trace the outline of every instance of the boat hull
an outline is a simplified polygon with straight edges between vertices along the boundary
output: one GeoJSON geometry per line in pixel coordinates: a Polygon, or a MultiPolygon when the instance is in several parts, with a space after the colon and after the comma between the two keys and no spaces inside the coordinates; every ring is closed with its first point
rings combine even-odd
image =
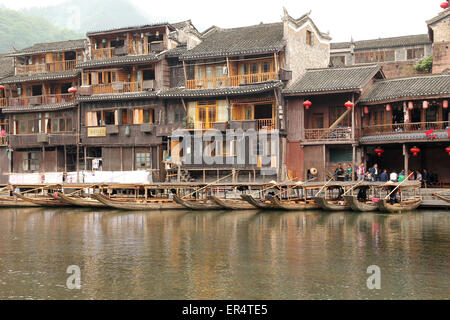
{"type": "Polygon", "coordinates": [[[379,206],[375,203],[367,204],[359,201],[356,196],[344,196],[344,198],[346,202],[354,212],[370,212],[377,211],[379,206]]]}
{"type": "Polygon", "coordinates": [[[292,211],[300,211],[311,210],[320,209],[319,205],[315,203],[309,203],[305,202],[301,203],[286,203],[280,200],[276,197],[273,197],[271,200],[274,206],[281,210],[292,211]]]}
{"type": "Polygon", "coordinates": [[[16,207],[20,208],[35,207],[40,207],[39,205],[29,202],[23,200],[19,198],[11,197],[1,197],[0,200],[0,208],[12,208],[16,207]]]}
{"type": "Polygon", "coordinates": [[[382,199],[378,202],[378,207],[381,212],[390,213],[401,213],[411,211],[417,209],[420,205],[422,201],[423,200],[419,199],[412,201],[406,201],[402,203],[394,205],[390,204],[389,201],[390,200],[382,199]]]}
{"type": "Polygon", "coordinates": [[[120,210],[135,211],[144,211],[151,210],[155,211],[164,210],[176,210],[185,209],[184,207],[178,204],[173,202],[157,203],[143,203],[132,201],[128,202],[117,200],[111,199],[101,194],[93,194],[92,197],[107,206],[116,209],[120,210]]]}
{"type": "Polygon", "coordinates": [[[66,195],[59,193],[58,195],[58,199],[67,204],[75,207],[92,208],[109,208],[108,206],[102,203],[97,200],[90,200],[79,198],[70,197],[66,195]]]}
{"type": "Polygon", "coordinates": [[[222,199],[214,196],[210,196],[209,199],[214,202],[218,205],[223,209],[230,210],[255,210],[256,208],[252,205],[245,201],[238,199],[222,199]]]}
{"type": "Polygon", "coordinates": [[[207,202],[193,201],[185,200],[176,195],[174,195],[174,201],[180,205],[187,209],[199,211],[218,210],[224,209],[216,203],[208,200],[207,202]]]}
{"type": "Polygon", "coordinates": [[[250,195],[241,195],[241,198],[248,203],[258,209],[264,210],[268,210],[279,209],[272,203],[266,203],[260,200],[255,199],[255,198],[250,195]]]}
{"type": "Polygon", "coordinates": [[[347,204],[345,204],[333,203],[323,197],[315,197],[314,199],[315,203],[319,205],[323,210],[330,211],[350,211],[351,209],[349,205],[347,204]]]}
{"type": "Polygon", "coordinates": [[[46,207],[69,207],[70,205],[61,201],[62,200],[47,197],[45,198],[40,198],[26,197],[19,193],[15,193],[13,194],[24,201],[35,204],[39,206],[46,207]]]}

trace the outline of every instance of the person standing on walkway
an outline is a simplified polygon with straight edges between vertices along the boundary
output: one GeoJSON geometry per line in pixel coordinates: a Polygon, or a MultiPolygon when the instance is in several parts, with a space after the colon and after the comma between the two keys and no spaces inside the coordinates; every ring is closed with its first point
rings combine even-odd
{"type": "Polygon", "coordinates": [[[389,179],[387,172],[386,168],[385,171],[384,169],[380,176],[380,181],[383,182],[387,182],[389,179]]]}
{"type": "Polygon", "coordinates": [[[365,176],[365,170],[364,163],[361,163],[359,167],[358,165],[357,171],[358,181],[360,181],[364,180],[365,176]]]}

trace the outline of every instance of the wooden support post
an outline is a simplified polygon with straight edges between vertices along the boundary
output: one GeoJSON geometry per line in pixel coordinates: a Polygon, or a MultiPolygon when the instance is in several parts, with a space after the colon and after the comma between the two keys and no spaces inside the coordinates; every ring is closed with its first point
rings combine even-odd
{"type": "Polygon", "coordinates": [[[41,170],[45,172],[46,170],[45,154],[45,146],[42,146],[42,156],[43,162],[42,160],[43,165],[41,169],[41,170]]]}
{"type": "Polygon", "coordinates": [[[403,150],[404,160],[404,164],[405,176],[408,175],[409,165],[409,155],[406,144],[403,144],[403,150]]]}
{"type": "Polygon", "coordinates": [[[352,141],[355,141],[355,131],[356,127],[355,118],[355,96],[353,92],[352,97],[352,102],[354,106],[352,109],[352,117],[351,122],[352,120],[352,141]]]}
{"type": "Polygon", "coordinates": [[[187,77],[186,64],[184,60],[183,61],[183,68],[185,80],[185,86],[187,89],[187,81],[188,81],[187,77]]]}
{"type": "Polygon", "coordinates": [[[356,177],[355,173],[356,159],[356,145],[353,145],[353,149],[352,162],[352,181],[355,181],[355,177],[356,177]]]}
{"type": "Polygon", "coordinates": [[[120,147],[120,166],[122,172],[123,170],[123,147],[120,147]]]}
{"type": "Polygon", "coordinates": [[[65,144],[64,147],[64,172],[67,173],[67,148],[65,144]]]}
{"type": "Polygon", "coordinates": [[[84,171],[87,171],[87,148],[88,147],[84,146],[84,171]]]}
{"type": "Polygon", "coordinates": [[[77,142],[76,151],[76,163],[77,179],[77,183],[80,183],[79,174],[79,161],[80,161],[79,157],[80,147],[79,149],[79,145],[77,142]]]}

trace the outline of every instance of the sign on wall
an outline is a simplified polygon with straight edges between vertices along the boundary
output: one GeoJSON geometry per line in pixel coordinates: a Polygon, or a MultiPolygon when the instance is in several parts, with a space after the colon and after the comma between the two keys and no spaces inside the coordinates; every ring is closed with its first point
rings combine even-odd
{"type": "Polygon", "coordinates": [[[93,128],[88,128],[88,137],[106,137],[106,127],[91,127],[93,128]]]}

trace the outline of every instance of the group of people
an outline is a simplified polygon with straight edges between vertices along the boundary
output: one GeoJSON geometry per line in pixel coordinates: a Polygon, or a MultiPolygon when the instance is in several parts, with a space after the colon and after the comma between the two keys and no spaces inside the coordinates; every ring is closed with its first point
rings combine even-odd
{"type": "MultiPolygon", "coordinates": [[[[375,164],[367,170],[363,162],[360,165],[355,167],[355,174],[357,181],[366,180],[364,181],[381,182],[386,182],[390,181],[395,182],[404,182],[406,179],[420,181],[423,187],[428,187],[432,183],[436,183],[438,180],[437,175],[429,173],[427,169],[411,171],[410,169],[407,175],[403,169],[398,173],[394,171],[390,173],[385,169],[383,170],[379,169],[378,164],[375,164]]],[[[334,173],[335,181],[351,181],[353,174],[352,164],[347,164],[345,169],[340,162],[334,173]]]]}

